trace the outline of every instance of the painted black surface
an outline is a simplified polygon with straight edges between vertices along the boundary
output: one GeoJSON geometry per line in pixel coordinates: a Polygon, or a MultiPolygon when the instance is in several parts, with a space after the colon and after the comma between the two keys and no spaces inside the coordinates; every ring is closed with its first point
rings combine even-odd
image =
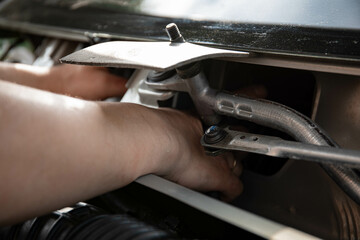
{"type": "Polygon", "coordinates": [[[30,0],[14,0],[0,9],[0,19],[4,19],[19,23],[31,23],[68,29],[74,29],[86,32],[107,33],[119,37],[129,37],[134,39],[169,40],[164,29],[169,22],[176,22],[187,41],[221,47],[230,49],[245,50],[256,52],[273,52],[283,54],[309,55],[322,57],[360,60],[360,29],[342,29],[320,28],[290,25],[252,24],[237,22],[231,22],[201,21],[186,19],[165,18],[161,17],[142,15],[135,13],[130,14],[118,10],[116,11],[104,8],[84,7],[71,10],[67,7],[62,7],[62,5],[46,4],[42,1],[30,0]]]}

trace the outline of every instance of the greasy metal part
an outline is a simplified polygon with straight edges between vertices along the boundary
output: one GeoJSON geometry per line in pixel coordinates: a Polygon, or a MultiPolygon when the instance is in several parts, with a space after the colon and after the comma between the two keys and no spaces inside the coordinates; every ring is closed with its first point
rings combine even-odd
{"type": "Polygon", "coordinates": [[[194,62],[210,58],[227,57],[248,57],[249,53],[245,52],[233,51],[206,47],[189,43],[149,42],[139,42],[117,41],[107,42],[94,45],[71,54],[59,60],[64,63],[90,65],[108,67],[142,68],[158,71],[165,71],[180,67],[194,62]]]}
{"type": "Polygon", "coordinates": [[[218,156],[226,152],[226,150],[213,148],[205,147],[204,146],[204,150],[206,154],[206,155],[211,156],[218,156]]]}
{"type": "Polygon", "coordinates": [[[226,133],[226,137],[224,137],[218,141],[210,142],[206,140],[207,134],[205,133],[201,140],[201,144],[205,147],[227,150],[237,150],[261,154],[275,157],[288,158],[300,160],[307,160],[320,163],[337,164],[345,164],[349,166],[360,166],[360,151],[342,149],[333,147],[316,145],[284,140],[280,138],[236,131],[231,130],[228,128],[223,129],[219,129],[218,132],[223,131],[226,133]]]}
{"type": "Polygon", "coordinates": [[[257,235],[266,239],[278,240],[299,239],[306,240],[319,239],[315,237],[300,231],[254,214],[230,205],[184,187],[172,182],[166,180],[160,177],[150,174],[137,179],[136,182],[172,197],[184,203],[208,214],[257,235]]]}
{"type": "Polygon", "coordinates": [[[263,100],[251,99],[219,92],[216,96],[214,105],[215,107],[214,111],[219,114],[234,117],[243,120],[245,120],[282,131],[288,134],[298,141],[305,142],[309,141],[314,144],[323,145],[332,144],[330,140],[324,139],[325,133],[314,123],[309,119],[296,111],[285,106],[274,102],[263,100]]]}
{"type": "Polygon", "coordinates": [[[161,72],[155,71],[151,71],[147,77],[147,80],[151,82],[157,82],[165,80],[175,75],[176,73],[176,71],[174,70],[170,70],[168,71],[161,72]]]}
{"type": "Polygon", "coordinates": [[[148,87],[145,83],[145,80],[149,74],[150,70],[136,70],[128,81],[126,86],[128,89],[125,94],[121,100],[121,102],[128,102],[141,104],[150,107],[155,108],[159,107],[158,101],[163,101],[169,99],[174,96],[174,92],[170,91],[158,91],[148,87]]]}
{"type": "Polygon", "coordinates": [[[215,144],[221,141],[227,136],[227,132],[223,129],[217,126],[212,126],[206,130],[204,135],[202,139],[204,143],[211,145],[208,147],[212,147],[212,144],[215,144]]]}
{"type": "Polygon", "coordinates": [[[216,95],[216,91],[210,88],[203,73],[202,72],[197,75],[191,78],[185,80],[184,82],[192,99],[202,121],[207,125],[214,125],[218,124],[221,120],[221,116],[217,115],[214,111],[215,106],[213,100],[216,95]]]}
{"type": "Polygon", "coordinates": [[[202,72],[188,79],[183,79],[176,75],[173,77],[163,81],[154,83],[152,82],[146,81],[146,84],[153,89],[158,90],[177,91],[188,92],[191,97],[198,112],[200,117],[205,124],[209,126],[218,124],[221,120],[220,116],[214,112],[216,91],[210,88],[207,82],[206,78],[202,72]]]}
{"type": "MultiPolygon", "coordinates": [[[[258,100],[235,96],[220,92],[218,93],[209,87],[204,75],[201,73],[192,78],[180,80],[175,78],[154,84],[146,83],[155,89],[162,90],[188,91],[203,121],[209,125],[215,125],[221,121],[221,115],[225,115],[252,122],[282,131],[288,134],[298,141],[316,145],[337,146],[326,134],[323,130],[307,117],[292,109],[278,103],[262,100],[258,100]]],[[[329,164],[322,164],[322,166],[340,187],[356,202],[360,205],[360,179],[354,170],[348,167],[329,164]]]]}
{"type": "Polygon", "coordinates": [[[157,90],[167,91],[171,90],[172,91],[176,91],[187,92],[188,90],[187,86],[184,79],[181,78],[177,75],[175,75],[171,77],[160,82],[156,82],[150,81],[147,79],[146,80],[146,84],[151,88],[157,90]]]}
{"type": "MultiPolygon", "coordinates": [[[[326,134],[323,130],[308,118],[292,109],[280,104],[268,101],[250,99],[232,96],[224,93],[218,93],[216,96],[215,111],[217,113],[256,123],[265,126],[280,130],[288,134],[298,141],[317,145],[336,146],[336,145],[326,134]]],[[[352,169],[345,166],[328,164],[322,164],[322,166],[338,185],[356,202],[360,205],[360,179],[356,172],[352,169]]]]}
{"type": "Polygon", "coordinates": [[[191,63],[184,66],[182,66],[176,69],[177,74],[183,79],[188,79],[193,77],[200,73],[202,70],[201,63],[199,62],[193,62],[195,63],[191,63]]]}

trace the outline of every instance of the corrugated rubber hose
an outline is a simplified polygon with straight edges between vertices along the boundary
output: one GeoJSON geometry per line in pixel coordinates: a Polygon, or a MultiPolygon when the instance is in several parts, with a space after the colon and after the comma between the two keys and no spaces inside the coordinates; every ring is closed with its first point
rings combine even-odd
{"type": "MultiPolygon", "coordinates": [[[[288,134],[298,141],[312,144],[338,147],[337,145],[320,127],[307,117],[296,111],[283,105],[273,102],[265,100],[258,100],[235,96],[223,93],[218,93],[215,98],[215,108],[217,113],[234,117],[240,119],[245,120],[282,131],[288,134]]],[[[358,175],[353,169],[346,166],[330,164],[320,164],[327,173],[356,203],[360,205],[360,179],[358,175]]]]}
{"type": "Polygon", "coordinates": [[[7,240],[45,240],[49,239],[66,240],[81,240],[85,239],[92,240],[113,240],[117,239],[126,240],[149,240],[178,239],[174,235],[136,219],[126,214],[115,214],[111,215],[96,207],[84,203],[80,203],[66,211],[56,211],[50,214],[26,221],[20,224],[4,228],[0,228],[0,239],[7,240]]]}

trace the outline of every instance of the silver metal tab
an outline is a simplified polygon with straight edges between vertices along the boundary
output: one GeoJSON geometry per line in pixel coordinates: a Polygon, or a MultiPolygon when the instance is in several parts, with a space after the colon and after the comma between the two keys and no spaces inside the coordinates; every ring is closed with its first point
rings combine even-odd
{"type": "Polygon", "coordinates": [[[224,130],[227,135],[225,138],[218,142],[211,144],[207,143],[202,136],[201,143],[204,147],[217,149],[232,150],[237,150],[261,154],[270,156],[295,159],[306,160],[323,163],[336,163],[347,164],[353,166],[360,166],[360,151],[337,148],[328,146],[322,146],[298,142],[284,140],[278,137],[274,137],[234,131],[225,128],[224,130]]]}
{"type": "Polygon", "coordinates": [[[63,63],[88,65],[110,67],[141,68],[150,69],[158,71],[165,71],[180,67],[187,64],[201,60],[212,58],[229,57],[248,57],[249,53],[245,52],[235,51],[206,47],[194,44],[188,43],[151,42],[140,42],[118,41],[113,41],[94,45],[71,54],[59,60],[63,63]]]}

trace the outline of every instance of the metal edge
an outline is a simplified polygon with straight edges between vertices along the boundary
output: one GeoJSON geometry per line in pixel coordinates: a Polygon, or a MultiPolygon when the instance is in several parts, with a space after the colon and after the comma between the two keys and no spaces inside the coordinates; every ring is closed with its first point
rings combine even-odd
{"type": "MultiPolygon", "coordinates": [[[[338,61],[343,61],[347,63],[359,63],[359,59],[333,58],[326,58],[322,56],[301,55],[286,53],[260,52],[256,52],[246,49],[241,49],[241,51],[250,52],[250,56],[246,59],[227,58],[222,59],[224,60],[247,63],[260,65],[280,67],[332,73],[346,74],[351,75],[360,76],[360,66],[352,66],[348,64],[323,62],[331,60],[338,61]],[[314,62],[314,60],[319,62],[314,62]]],[[[91,32],[84,30],[76,30],[39,24],[11,21],[0,17],[0,28],[18,31],[31,34],[40,35],[84,42],[88,42],[90,37],[111,37],[111,39],[139,41],[155,41],[155,39],[140,38],[138,37],[112,34],[106,33],[91,32]]],[[[221,45],[212,45],[212,47],[219,48],[225,48],[221,45]]],[[[209,46],[207,43],[193,43],[204,46],[209,46]]],[[[240,51],[238,48],[234,51],[240,51]]],[[[235,49],[227,49],[231,51],[235,49]]]]}
{"type": "Polygon", "coordinates": [[[5,29],[15,31],[19,31],[25,33],[50,37],[83,42],[89,42],[89,38],[94,37],[107,38],[111,35],[111,39],[138,41],[155,41],[144,38],[138,38],[127,36],[113,35],[103,33],[93,32],[88,31],[79,29],[77,30],[52,26],[49,26],[40,24],[28,23],[24,22],[10,21],[6,19],[0,17],[0,27],[5,29]]]}
{"type": "Polygon", "coordinates": [[[220,58],[223,60],[252,64],[268,66],[296,69],[312,71],[321,72],[341,74],[360,76],[360,64],[356,65],[353,65],[335,62],[327,62],[317,59],[302,57],[301,58],[293,56],[293,57],[289,56],[283,57],[279,56],[275,56],[264,54],[254,54],[248,58],[220,58]]]}
{"type": "Polygon", "coordinates": [[[292,228],[283,225],[262,217],[222,202],[169,181],[157,176],[150,174],[137,179],[136,182],[176,199],[188,205],[233,225],[267,239],[279,240],[292,239],[300,239],[304,240],[311,239],[319,239],[316,237],[292,228]]]}

